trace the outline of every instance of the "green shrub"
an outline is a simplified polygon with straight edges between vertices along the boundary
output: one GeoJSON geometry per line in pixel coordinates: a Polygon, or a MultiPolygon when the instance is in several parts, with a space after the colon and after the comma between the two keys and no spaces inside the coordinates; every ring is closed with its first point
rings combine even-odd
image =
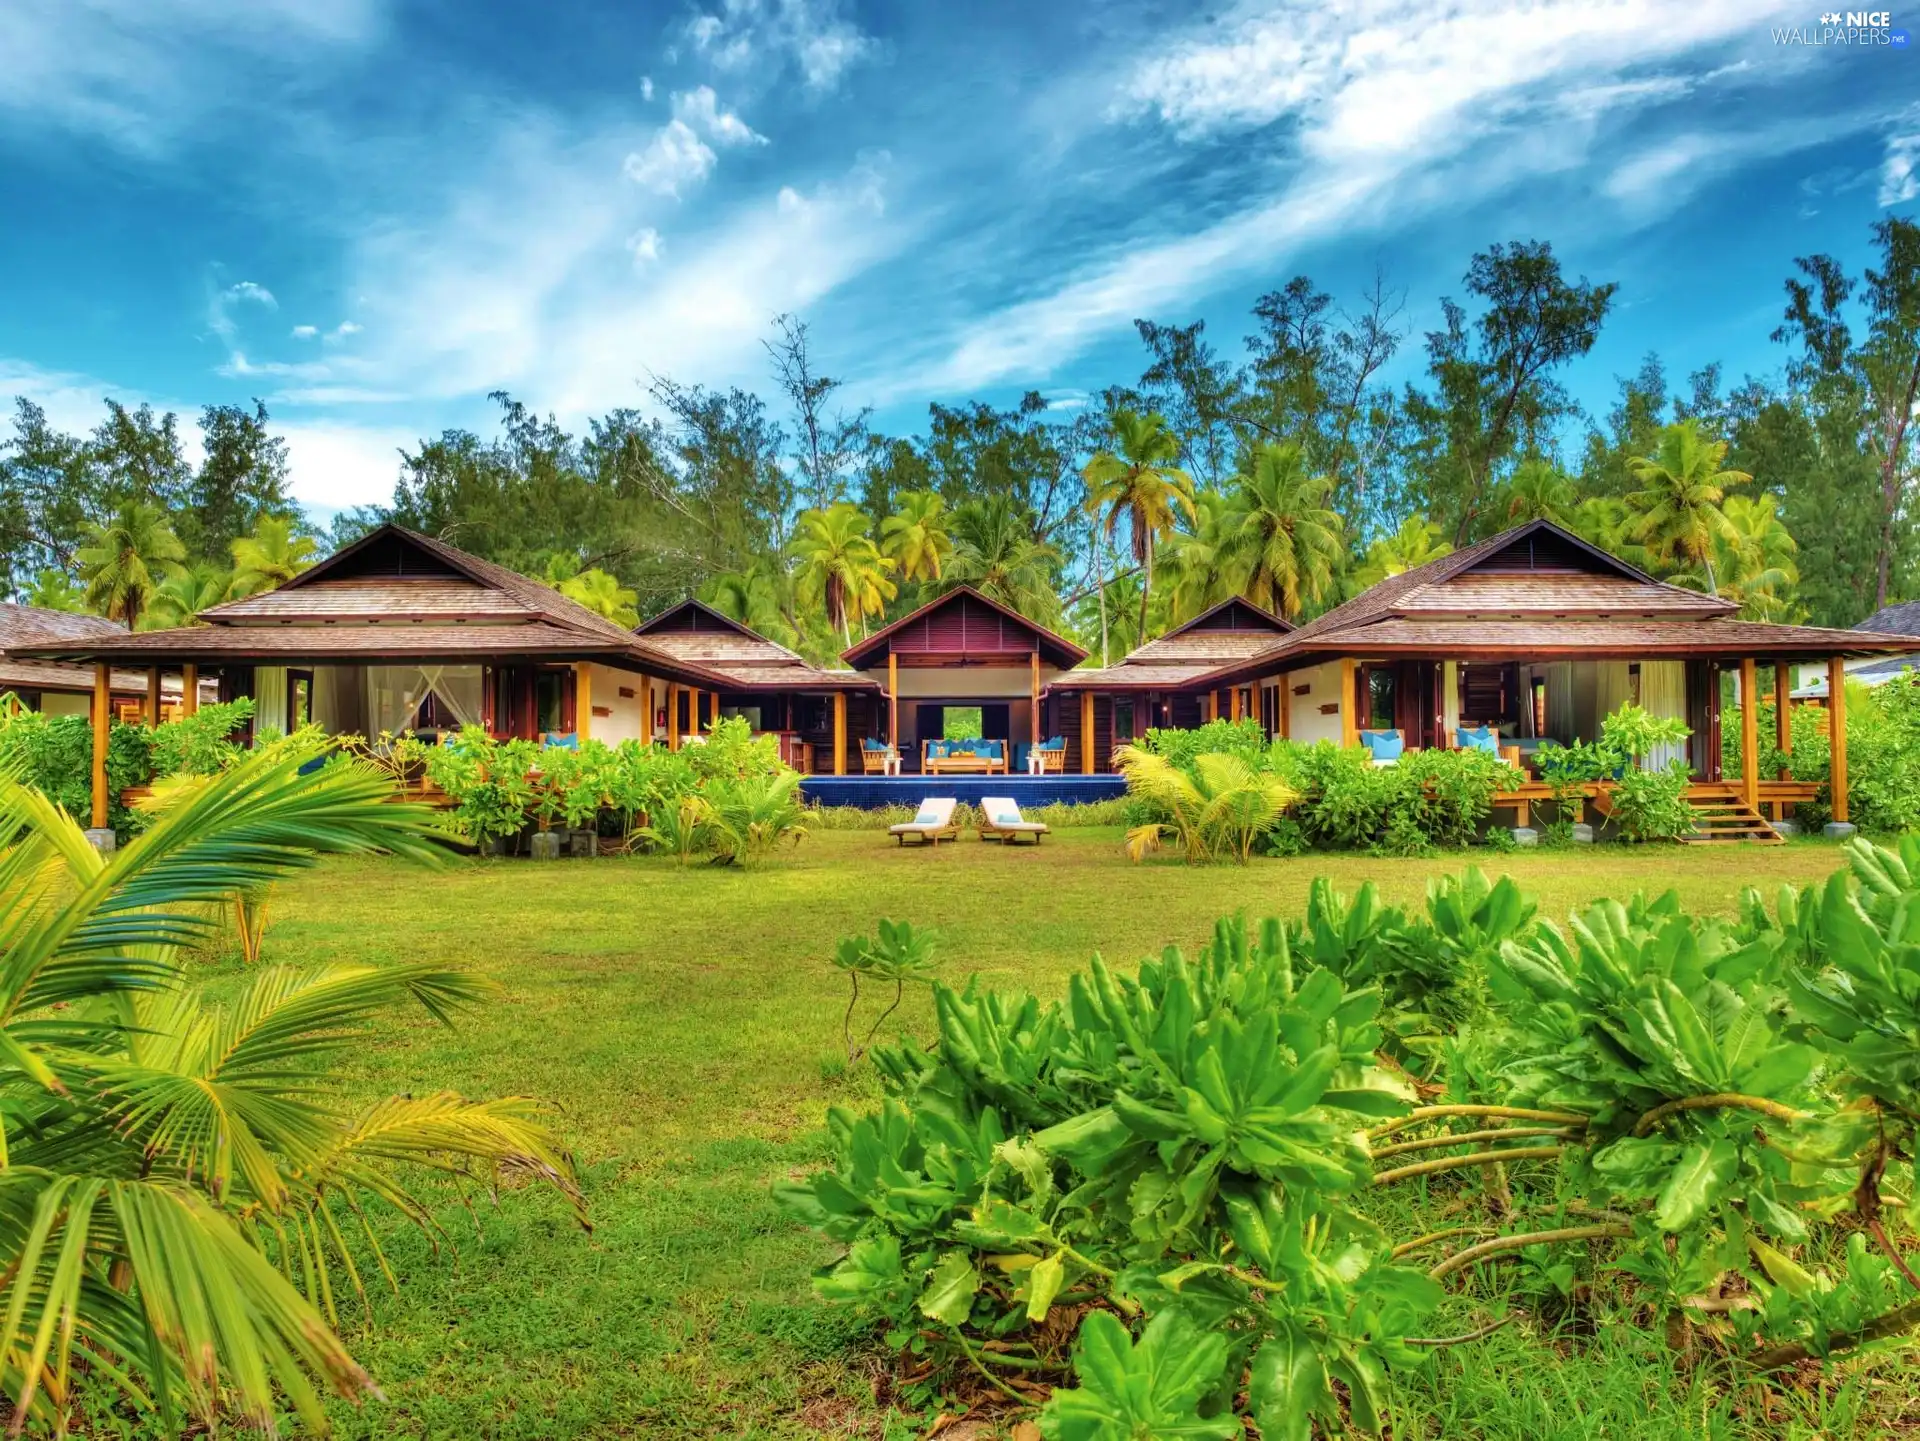
{"type": "Polygon", "coordinates": [[[1664,771],[1629,767],[1611,790],[1611,818],[1626,838],[1636,841],[1677,840],[1695,830],[1695,812],[1686,799],[1693,778],[1685,761],[1674,760],[1664,771]]]}
{"type": "Polygon", "coordinates": [[[193,715],[160,725],[152,731],[152,756],[155,777],[178,775],[203,776],[219,774],[241,754],[242,747],[231,738],[254,716],[254,700],[242,697],[236,701],[203,705],[193,715]]]}
{"type": "MultiPolygon", "coordinates": [[[[93,732],[88,716],[51,716],[14,707],[0,724],[0,774],[8,774],[46,795],[83,826],[91,825],[93,732]]],[[[152,734],[146,727],[115,722],[110,727],[107,759],[108,823],[123,839],[143,827],[144,818],[121,803],[124,790],[147,785],[153,779],[152,734]]]]}

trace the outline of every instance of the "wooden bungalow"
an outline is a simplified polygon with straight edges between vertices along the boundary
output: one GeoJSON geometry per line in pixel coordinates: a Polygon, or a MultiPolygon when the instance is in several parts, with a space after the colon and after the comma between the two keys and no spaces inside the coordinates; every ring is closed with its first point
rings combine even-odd
{"type": "MultiPolygon", "coordinates": [[[[739,676],[699,664],[595,614],[553,589],[427,536],[390,524],[349,545],[278,589],[210,608],[190,627],[129,634],[117,628],[57,634],[14,649],[8,658],[90,668],[96,768],[102,767],[116,672],[137,669],[150,689],[176,676],[192,709],[207,677],[216,681],[219,699],[253,698],[256,727],[287,730],[312,722],[336,734],[442,733],[475,723],[504,738],[561,735],[674,744],[718,715],[723,691],[740,689],[739,676]]],[[[104,827],[104,785],[97,785],[95,827],[104,827]]],[[[872,684],[848,675],[848,688],[870,692],[872,684]]],[[[843,745],[832,757],[837,770],[846,765],[843,745]]]]}
{"type": "Polygon", "coordinates": [[[1221,687],[1209,684],[1209,678],[1221,669],[1264,653],[1295,628],[1288,621],[1235,596],[1129,653],[1119,664],[1104,668],[1074,670],[1057,677],[1050,690],[1071,755],[1085,774],[1110,769],[1113,752],[1153,728],[1190,728],[1218,718],[1260,717],[1270,734],[1284,734],[1286,695],[1275,679],[1221,687]]]}
{"type": "Polygon", "coordinates": [[[947,708],[980,708],[982,739],[1004,741],[1010,750],[1060,734],[1066,719],[1044,704],[1048,687],[1087,657],[1083,648],[963,584],[851,646],[842,659],[878,684],[885,699],[884,734],[895,743],[908,771],[919,769],[925,740],[943,737],[947,708]]]}
{"type": "MultiPolygon", "coordinates": [[[[16,655],[21,648],[76,641],[125,637],[125,626],[92,614],[67,612],[0,602],[0,693],[12,696],[27,708],[52,715],[88,715],[92,708],[96,677],[92,667],[16,655]]],[[[125,721],[144,719],[150,724],[175,719],[182,713],[183,688],[179,674],[157,675],[142,669],[115,669],[109,677],[111,713],[125,721]]]]}
{"type": "MultiPolygon", "coordinates": [[[[1764,828],[1760,807],[1772,805],[1777,818],[1791,803],[1809,798],[1809,785],[1760,774],[1756,707],[1741,707],[1743,774],[1730,780],[1720,774],[1721,675],[1735,671],[1744,697],[1762,695],[1761,669],[1773,669],[1764,689],[1790,694],[1790,668],[1816,662],[1837,676],[1848,657],[1920,651],[1920,637],[1740,621],[1731,601],[1662,583],[1550,522],[1533,521],[1391,578],[1248,655],[1189,680],[1194,693],[1241,696],[1278,687],[1278,705],[1259,711],[1272,735],[1353,745],[1362,729],[1397,728],[1409,746],[1452,746],[1462,728],[1489,727],[1528,767],[1541,745],[1596,738],[1601,719],[1627,701],[1686,721],[1693,734],[1666,759],[1684,758],[1695,772],[1697,804],[1721,817],[1708,828],[1757,837],[1764,828]]],[[[1831,782],[1835,821],[1847,821],[1847,781],[1842,744],[1831,782]]],[[[1832,731],[1843,741],[1846,721],[1843,702],[1833,708],[1832,731]]],[[[1786,712],[1780,711],[1775,747],[1791,745],[1786,712]]],[[[1097,736],[1089,768],[1107,763],[1109,753],[1097,736]]],[[[1511,797],[1523,814],[1537,789],[1511,797]]]]}
{"type": "MultiPolygon", "coordinates": [[[[866,739],[880,736],[883,720],[879,683],[846,670],[824,670],[702,602],[690,598],[644,622],[635,632],[646,644],[722,679],[713,702],[719,715],[744,717],[755,730],[777,736],[783,759],[801,772],[846,772],[848,752],[866,739]]],[[[681,714],[670,718],[685,726],[688,719],[683,701],[681,714]]],[[[658,717],[663,729],[669,717],[658,717]]]]}

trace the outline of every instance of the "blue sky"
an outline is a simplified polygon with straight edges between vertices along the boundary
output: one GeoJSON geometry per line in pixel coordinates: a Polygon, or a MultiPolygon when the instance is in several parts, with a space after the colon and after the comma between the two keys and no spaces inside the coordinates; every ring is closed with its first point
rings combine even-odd
{"type": "Polygon", "coordinates": [[[1379,270],[1408,297],[1409,359],[1475,250],[1496,239],[1549,238],[1571,271],[1622,284],[1603,343],[1570,379],[1596,409],[1650,348],[1679,376],[1713,358],[1738,373],[1776,370],[1781,284],[1795,255],[1828,249],[1858,268],[1874,218],[1920,209],[1920,53],[1884,44],[1779,45],[1776,27],[1819,27],[1823,6],[1790,0],[1365,0],[1319,4],[874,4],[859,0],[717,0],[675,5],[426,0],[8,0],[0,9],[1,394],[27,393],[68,426],[92,426],[103,394],[180,408],[263,397],[292,445],[296,494],[318,511],[388,496],[398,446],[451,425],[492,425],[486,392],[501,387],[568,422],[643,399],[646,375],[770,388],[761,340],[782,310],[810,319],[819,361],[891,430],[918,429],[928,400],[1007,399],[1035,387],[1064,402],[1141,370],[1131,319],[1193,320],[1236,349],[1253,297],[1303,271],[1349,303],[1379,270]]]}

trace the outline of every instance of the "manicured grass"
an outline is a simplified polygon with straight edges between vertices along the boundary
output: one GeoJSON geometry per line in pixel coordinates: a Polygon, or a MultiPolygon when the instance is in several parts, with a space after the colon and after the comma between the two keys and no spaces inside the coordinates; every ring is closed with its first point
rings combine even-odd
{"type": "MultiPolygon", "coordinates": [[[[1215,869],[1125,862],[1118,830],[1080,829],[1014,851],[969,840],[921,853],[869,832],[824,833],[745,871],[640,859],[584,862],[459,861],[436,873],[385,862],[331,862],[278,895],[267,943],[268,959],[431,959],[470,967],[501,982],[505,1001],[450,1031],[409,1016],[353,1062],[349,1083],[370,1092],[522,1094],[548,1099],[581,1164],[596,1229],[583,1235],[556,1196],[530,1189],[443,1213],[455,1255],[393,1228],[392,1256],[402,1291],[371,1296],[372,1321],[342,1313],[359,1355],[385,1387],[388,1402],[340,1412],[342,1434],[372,1437],[775,1437],[918,1434],[874,1406],[878,1364],[842,1315],[812,1301],[808,1278],[832,1247],[790,1223],[767,1199],[771,1181],[817,1162],[825,1107],[868,1099],[868,1072],[841,1075],[844,982],[824,959],[838,937],[892,916],[937,930],[942,974],[1055,994],[1094,951],[1127,965],[1169,943],[1197,949],[1220,914],[1297,914],[1313,876],[1329,874],[1346,890],[1373,879],[1389,899],[1418,901],[1430,876],[1465,863],[1320,856],[1215,869]]],[[[1513,1331],[1446,1356],[1402,1390],[1398,1436],[1668,1436],[1676,1434],[1881,1435],[1890,1400],[1853,1390],[1777,1416],[1778,1430],[1742,1433],[1708,1387],[1671,1377],[1671,1362],[1626,1333],[1563,1355],[1513,1331]]],[[[1488,872],[1509,871],[1555,917],[1595,897],[1674,887],[1697,913],[1729,911],[1742,887],[1821,879],[1841,863],[1837,848],[1811,841],[1776,848],[1600,849],[1472,857],[1488,872]]],[[[922,996],[895,1017],[906,1031],[930,1030],[922,996]]]]}

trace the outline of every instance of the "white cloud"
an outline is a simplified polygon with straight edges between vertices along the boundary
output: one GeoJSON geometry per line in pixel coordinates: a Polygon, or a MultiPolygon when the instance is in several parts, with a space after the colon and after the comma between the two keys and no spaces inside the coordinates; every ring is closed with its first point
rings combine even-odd
{"type": "Polygon", "coordinates": [[[1881,170],[1877,199],[1880,206],[1885,207],[1920,198],[1920,108],[1914,108],[1904,117],[1901,128],[1888,136],[1881,170]]]}
{"type": "Polygon", "coordinates": [[[661,252],[661,238],[658,230],[652,227],[645,227],[628,237],[626,244],[628,251],[632,254],[636,268],[659,260],[661,252]]]}
{"type": "Polygon", "coordinates": [[[309,324],[303,324],[294,326],[290,333],[292,338],[300,340],[310,340],[316,338],[318,334],[318,330],[316,326],[309,324]]]}
{"type": "Polygon", "coordinates": [[[362,327],[356,322],[349,320],[344,320],[330,334],[330,339],[343,339],[361,332],[362,327]]]}
{"type": "MultiPolygon", "coordinates": [[[[947,394],[1013,378],[1029,384],[1138,316],[1177,306],[1238,278],[1267,273],[1290,252],[1330,235],[1404,230],[1429,212],[1480,203],[1525,179],[1578,172],[1630,120],[1707,85],[1791,81],[1787,69],[1756,71],[1737,62],[1703,74],[1687,65],[1698,53],[1763,41],[1765,12],[1789,10],[1795,0],[1699,0],[1677,11],[1663,0],[1569,0],[1549,7],[1530,0],[1357,0],[1316,9],[1248,2],[1183,34],[1157,36],[1146,55],[1121,66],[1105,111],[1110,121],[1159,122],[1180,152],[1271,127],[1271,181],[1257,200],[1186,233],[1157,240],[1132,230],[1049,289],[964,326],[915,365],[897,366],[885,380],[881,398],[927,390],[947,394]]],[[[1664,180],[1676,195],[1691,192],[1688,155],[1722,154],[1723,139],[1690,136],[1615,173],[1612,198],[1630,213],[1664,180]]]]}
{"type": "Polygon", "coordinates": [[[834,90],[848,69],[876,54],[878,44],[842,14],[838,0],[725,0],[718,11],[696,15],[684,28],[684,37],[698,55],[720,71],[756,74],[770,80],[789,68],[797,70],[807,88],[818,93],[834,90]]]}
{"type": "Polygon", "coordinates": [[[22,123],[97,134],[128,150],[150,153],[166,149],[205,117],[254,105],[269,116],[283,109],[286,80],[295,75],[311,81],[317,67],[338,56],[355,53],[380,34],[386,0],[262,0],[244,4],[215,0],[9,0],[0,7],[0,54],[6,57],[6,83],[0,86],[0,112],[12,111],[22,123]]]}
{"type": "Polygon", "coordinates": [[[645,148],[627,155],[623,167],[626,176],[643,187],[667,195],[679,197],[682,187],[698,184],[710,173],[716,161],[715,153],[684,121],[675,118],[659,129],[645,148]]]}
{"type": "Polygon", "coordinates": [[[268,310],[278,309],[278,302],[270,290],[250,280],[243,280],[215,292],[209,301],[207,322],[210,330],[231,343],[239,329],[234,312],[242,306],[253,305],[268,310]]]}
{"type": "Polygon", "coordinates": [[[654,82],[650,76],[641,76],[641,92],[643,101],[652,101],[654,94],[654,82]]]}
{"type": "Polygon", "coordinates": [[[752,130],[736,113],[721,108],[713,87],[703,85],[690,92],[675,94],[673,98],[674,117],[722,146],[732,146],[767,143],[766,138],[752,130]]]}
{"type": "Polygon", "coordinates": [[[417,448],[421,440],[417,431],[321,420],[279,424],[275,427],[288,443],[290,492],[304,505],[336,510],[357,505],[390,503],[400,468],[400,450],[417,448]]]}

